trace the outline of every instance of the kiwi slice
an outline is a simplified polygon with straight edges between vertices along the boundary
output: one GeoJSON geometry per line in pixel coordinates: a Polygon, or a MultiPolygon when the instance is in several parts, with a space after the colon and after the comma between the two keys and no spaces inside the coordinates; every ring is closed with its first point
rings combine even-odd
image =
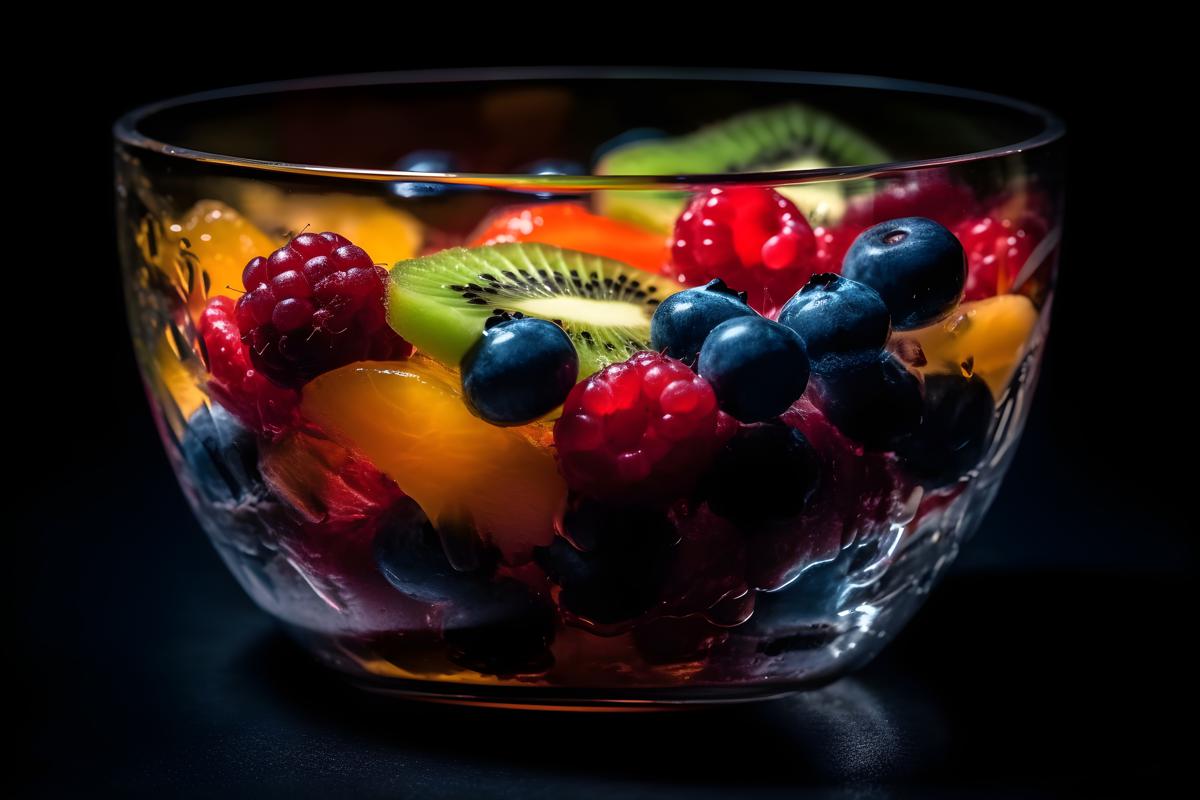
{"type": "Polygon", "coordinates": [[[581,378],[610,363],[623,360],[636,351],[649,348],[650,318],[660,301],[683,288],[673,281],[606,258],[538,243],[507,243],[470,249],[454,248],[395,264],[391,271],[387,319],[393,329],[418,348],[443,363],[456,366],[482,332],[489,317],[517,314],[551,320],[563,328],[579,352],[581,378]]]}
{"type": "MultiPolygon", "coordinates": [[[[608,153],[594,169],[598,175],[656,175],[736,173],[750,171],[776,171],[871,164],[889,161],[889,154],[865,136],[829,114],[796,102],[744,113],[677,138],[636,141],[608,153]]],[[[630,221],[656,231],[669,234],[688,197],[680,192],[628,191],[618,190],[597,194],[597,203],[601,213],[630,221]]],[[[787,196],[816,223],[834,222],[845,211],[845,196],[849,186],[843,181],[779,187],[778,191],[787,196]]]]}

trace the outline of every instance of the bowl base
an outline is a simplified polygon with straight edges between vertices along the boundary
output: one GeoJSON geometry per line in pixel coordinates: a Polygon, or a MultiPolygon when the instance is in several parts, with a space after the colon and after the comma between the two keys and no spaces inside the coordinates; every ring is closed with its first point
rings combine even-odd
{"type": "Polygon", "coordinates": [[[349,676],[351,684],[363,690],[400,699],[432,703],[509,710],[629,713],[697,710],[714,707],[774,700],[805,690],[827,685],[828,680],[801,685],[792,684],[751,687],[696,687],[629,689],[575,689],[540,686],[523,687],[450,684],[391,678],[377,679],[349,676]]]}

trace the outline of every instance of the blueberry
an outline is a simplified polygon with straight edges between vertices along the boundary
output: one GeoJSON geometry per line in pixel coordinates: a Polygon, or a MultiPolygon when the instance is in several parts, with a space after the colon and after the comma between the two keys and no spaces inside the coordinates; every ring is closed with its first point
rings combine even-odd
{"type": "Polygon", "coordinates": [[[820,483],[820,462],[813,447],[802,433],[777,420],[740,428],[718,453],[704,483],[709,506],[715,513],[733,520],[751,523],[790,517],[802,512],[820,483]]]}
{"type": "Polygon", "coordinates": [[[581,176],[587,174],[587,169],[580,163],[566,159],[548,158],[533,162],[519,171],[531,175],[552,175],[581,176]]]}
{"type": "Polygon", "coordinates": [[[593,154],[593,163],[599,162],[609,153],[626,145],[637,142],[669,138],[669,134],[661,129],[649,127],[640,127],[631,129],[609,139],[597,146],[593,154]]]}
{"type": "MultiPolygon", "coordinates": [[[[445,530],[440,536],[415,502],[407,501],[394,512],[376,536],[373,544],[376,563],[381,573],[392,586],[405,595],[421,602],[438,603],[454,601],[465,604],[474,604],[482,601],[489,577],[495,566],[495,558],[489,554],[472,556],[469,561],[461,556],[453,562],[443,541],[448,536],[445,530]]],[[[484,551],[477,537],[472,530],[469,536],[479,544],[476,551],[484,551]]],[[[456,539],[460,543],[466,539],[465,535],[456,539]]]]}
{"type": "Polygon", "coordinates": [[[657,511],[636,509],[615,509],[599,503],[586,503],[564,515],[564,531],[579,548],[559,537],[551,545],[535,550],[535,559],[554,583],[561,587],[559,603],[570,612],[600,624],[611,624],[640,617],[658,601],[675,535],[674,527],[665,515],[657,511]]]}
{"type": "MultiPolygon", "coordinates": [[[[587,169],[580,163],[566,159],[546,158],[534,162],[519,169],[518,172],[529,175],[546,176],[581,176],[587,174],[587,169]]],[[[560,199],[573,196],[560,193],[548,192],[534,192],[535,196],[542,199],[560,199]]]]}
{"type": "MultiPolygon", "coordinates": [[[[413,151],[397,160],[392,167],[396,170],[410,172],[435,173],[453,173],[462,171],[462,166],[456,156],[451,152],[431,149],[413,151]]],[[[415,198],[437,196],[458,187],[438,183],[401,181],[392,184],[392,193],[405,198],[415,198]]]]}
{"type": "Polygon", "coordinates": [[[890,450],[902,439],[915,431],[921,422],[923,401],[920,381],[898,359],[884,351],[868,363],[851,365],[840,371],[817,376],[814,380],[814,402],[843,434],[872,450],[890,450]]]}
{"type": "Polygon", "coordinates": [[[896,450],[907,469],[929,486],[934,488],[952,483],[978,464],[985,452],[995,413],[994,399],[985,381],[976,374],[967,379],[960,374],[947,375],[932,375],[926,378],[923,421],[913,434],[897,445],[896,450]]]}
{"type": "Polygon", "coordinates": [[[651,321],[651,345],[653,349],[691,365],[695,364],[705,339],[718,324],[737,317],[756,316],[756,312],[746,303],[746,294],[732,291],[721,279],[714,279],[705,286],[684,290],[668,297],[656,308],[651,321]]]}
{"type": "Polygon", "coordinates": [[[555,615],[552,607],[520,582],[510,578],[503,578],[487,586],[482,594],[472,604],[452,605],[443,617],[443,633],[451,661],[482,673],[504,676],[543,672],[553,665],[553,657],[549,649],[555,634],[555,615]]]}
{"type": "Polygon", "coordinates": [[[867,229],[858,236],[844,257],[842,276],[869,285],[879,293],[890,312],[893,326],[898,330],[906,330],[930,324],[946,316],[958,303],[964,291],[967,269],[963,247],[953,233],[935,221],[921,217],[909,217],[886,221],[867,229]]]}
{"type": "Polygon", "coordinates": [[[804,392],[809,376],[809,363],[804,344],[798,335],[787,327],[755,315],[738,317],[721,323],[707,337],[699,354],[698,371],[712,385],[722,409],[740,421],[750,423],[774,418],[786,411],[804,392]]]}
{"type": "Polygon", "coordinates": [[[221,406],[215,404],[210,406],[202,406],[189,418],[180,446],[182,456],[189,469],[193,485],[203,499],[211,503],[236,503],[263,493],[264,489],[263,481],[257,465],[258,449],[257,437],[221,406]]]}
{"type": "Polygon", "coordinates": [[[867,285],[831,273],[815,274],[803,288],[786,303],[780,312],[778,321],[796,332],[804,341],[814,374],[836,371],[851,362],[860,362],[874,359],[886,344],[890,331],[890,317],[886,306],[876,291],[867,285]]]}
{"type": "Polygon", "coordinates": [[[488,327],[462,360],[461,369],[464,400],[472,413],[490,423],[503,426],[520,425],[533,421],[562,404],[578,377],[579,359],[572,342],[563,330],[551,322],[539,319],[519,317],[500,321],[488,327]]]}

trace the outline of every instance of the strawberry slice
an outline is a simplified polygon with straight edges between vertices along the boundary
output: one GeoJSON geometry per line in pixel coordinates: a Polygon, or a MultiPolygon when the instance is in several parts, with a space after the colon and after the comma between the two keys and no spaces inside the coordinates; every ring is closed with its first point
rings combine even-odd
{"type": "Polygon", "coordinates": [[[562,202],[503,209],[486,219],[467,246],[472,247],[513,242],[537,242],[607,257],[656,274],[670,258],[666,238],[630,224],[592,213],[578,203],[562,202]]]}

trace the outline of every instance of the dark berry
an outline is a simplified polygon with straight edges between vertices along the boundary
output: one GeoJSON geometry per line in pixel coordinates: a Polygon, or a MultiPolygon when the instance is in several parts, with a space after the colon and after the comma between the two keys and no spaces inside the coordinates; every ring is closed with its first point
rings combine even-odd
{"type": "Polygon", "coordinates": [[[958,303],[963,294],[966,278],[966,262],[962,245],[951,231],[935,221],[921,217],[908,217],[888,221],[872,227],[861,233],[844,257],[842,276],[869,285],[877,291],[887,306],[895,329],[904,330],[925,326],[945,317],[958,303]]]}
{"type": "Polygon", "coordinates": [[[780,312],[778,322],[794,330],[804,341],[814,374],[836,371],[848,361],[863,361],[875,358],[885,345],[890,333],[890,317],[886,306],[874,288],[831,273],[814,275],[805,287],[788,301],[780,312]]]}
{"type": "Polygon", "coordinates": [[[472,413],[491,424],[506,426],[527,424],[561,405],[576,382],[579,369],[578,354],[566,333],[552,322],[534,318],[518,318],[500,322],[486,329],[461,362],[463,398],[472,413]]]}
{"type": "Polygon", "coordinates": [[[255,432],[278,434],[295,423],[298,398],[295,390],[275,385],[254,368],[235,317],[235,302],[225,296],[211,298],[202,312],[198,327],[210,375],[207,384],[208,392],[244,425],[255,432]]]}
{"type": "MultiPolygon", "coordinates": [[[[588,174],[587,168],[577,162],[566,159],[552,158],[544,158],[522,167],[517,171],[523,174],[539,176],[580,176],[588,174]]],[[[571,196],[560,193],[546,192],[534,192],[536,196],[543,199],[560,199],[571,196]]]]}
{"type": "Polygon", "coordinates": [[[915,432],[897,445],[896,450],[904,467],[932,487],[938,487],[955,482],[969,470],[977,466],[985,451],[995,412],[995,403],[986,382],[976,374],[968,378],[958,374],[928,376],[925,381],[925,398],[922,422],[915,432]]]}
{"type": "Polygon", "coordinates": [[[231,548],[233,558],[252,571],[259,569],[274,557],[276,536],[272,528],[283,512],[274,494],[264,481],[258,465],[259,453],[259,437],[220,405],[201,406],[188,420],[180,444],[180,452],[186,468],[180,474],[188,496],[202,502],[204,507],[199,516],[219,549],[231,548]]]}
{"type": "Polygon", "coordinates": [[[236,320],[254,367],[280,386],[297,388],[319,374],[355,361],[408,358],[413,348],[387,325],[384,305],[387,271],[375,265],[367,253],[339,235],[327,232],[319,234],[303,233],[265,259],[257,258],[247,264],[243,276],[246,292],[236,303],[236,320]]]}
{"type": "Polygon", "coordinates": [[[792,202],[771,188],[716,188],[695,197],[676,223],[672,240],[672,264],[668,270],[686,284],[700,284],[718,278],[747,291],[748,303],[757,310],[768,315],[805,284],[815,267],[816,240],[808,221],[792,202]]]}
{"type": "Polygon", "coordinates": [[[580,163],[566,159],[546,158],[534,162],[519,170],[522,174],[535,175],[552,175],[579,176],[587,174],[587,169],[580,163]]]}
{"type": "Polygon", "coordinates": [[[716,514],[741,522],[754,522],[791,517],[803,511],[820,482],[820,465],[815,451],[802,433],[778,421],[742,426],[719,452],[704,483],[709,506],[716,514]]]}
{"type": "MultiPolygon", "coordinates": [[[[409,153],[396,161],[393,165],[393,169],[406,172],[425,173],[456,173],[464,170],[455,153],[441,150],[418,150],[409,153]]],[[[398,196],[406,198],[416,198],[436,196],[459,187],[449,184],[442,184],[430,182],[400,181],[392,184],[392,191],[398,196]]]]}
{"type": "Polygon", "coordinates": [[[219,405],[209,406],[201,406],[188,420],[180,446],[182,456],[189,469],[193,485],[204,499],[212,503],[234,503],[263,492],[263,482],[258,466],[258,444],[256,435],[244,426],[229,412],[219,405]]]}
{"type": "Polygon", "coordinates": [[[451,661],[482,673],[502,676],[543,672],[553,665],[553,656],[548,648],[554,638],[555,615],[552,606],[531,592],[524,584],[510,578],[503,578],[487,586],[477,602],[451,605],[443,618],[443,631],[451,661]]]}
{"type": "Polygon", "coordinates": [[[705,286],[678,292],[665,299],[656,309],[651,321],[651,346],[656,350],[690,365],[695,364],[702,346],[709,333],[720,323],[736,317],[758,315],[746,302],[746,294],[732,291],[721,279],[714,279],[705,286]]]}
{"type": "Polygon", "coordinates": [[[459,602],[464,603],[481,602],[487,579],[495,565],[494,557],[474,559],[473,569],[464,569],[452,563],[440,535],[415,503],[401,504],[375,536],[373,548],[377,565],[384,578],[398,591],[416,600],[427,603],[459,602]]]}
{"type": "Polygon", "coordinates": [[[810,367],[803,341],[789,328],[761,317],[754,316],[731,319],[718,325],[705,340],[698,359],[698,372],[712,385],[722,410],[743,422],[756,422],[774,418],[786,411],[803,393],[808,381],[810,367]]]}
{"type": "Polygon", "coordinates": [[[902,509],[911,487],[909,482],[896,467],[895,460],[890,454],[868,451],[842,433],[806,395],[781,418],[784,422],[802,432],[820,455],[823,479],[820,502],[829,503],[834,513],[841,517],[844,523],[843,545],[848,545],[863,536],[871,536],[884,530],[902,509]]]}
{"type": "Polygon", "coordinates": [[[636,618],[651,608],[659,598],[667,570],[667,561],[675,534],[674,528],[667,517],[659,511],[615,508],[598,502],[586,502],[564,515],[564,534],[571,539],[557,538],[551,545],[535,550],[535,559],[551,580],[561,588],[559,604],[573,614],[599,624],[612,624],[636,618]]]}
{"type": "Polygon", "coordinates": [[[625,362],[610,365],[576,385],[568,396],[553,434],[563,475],[572,488],[588,496],[632,504],[642,501],[670,500],[689,490],[719,445],[722,428],[712,387],[683,363],[657,353],[640,352],[625,362]]]}
{"type": "Polygon", "coordinates": [[[917,429],[921,421],[923,399],[920,381],[897,359],[885,351],[872,361],[851,366],[841,371],[818,376],[814,380],[814,403],[845,436],[872,450],[892,450],[895,444],[917,429]]]}
{"type": "Polygon", "coordinates": [[[627,130],[603,142],[594,149],[593,156],[593,163],[597,163],[610,152],[633,143],[667,138],[669,134],[661,129],[649,127],[640,127],[627,130]]]}

